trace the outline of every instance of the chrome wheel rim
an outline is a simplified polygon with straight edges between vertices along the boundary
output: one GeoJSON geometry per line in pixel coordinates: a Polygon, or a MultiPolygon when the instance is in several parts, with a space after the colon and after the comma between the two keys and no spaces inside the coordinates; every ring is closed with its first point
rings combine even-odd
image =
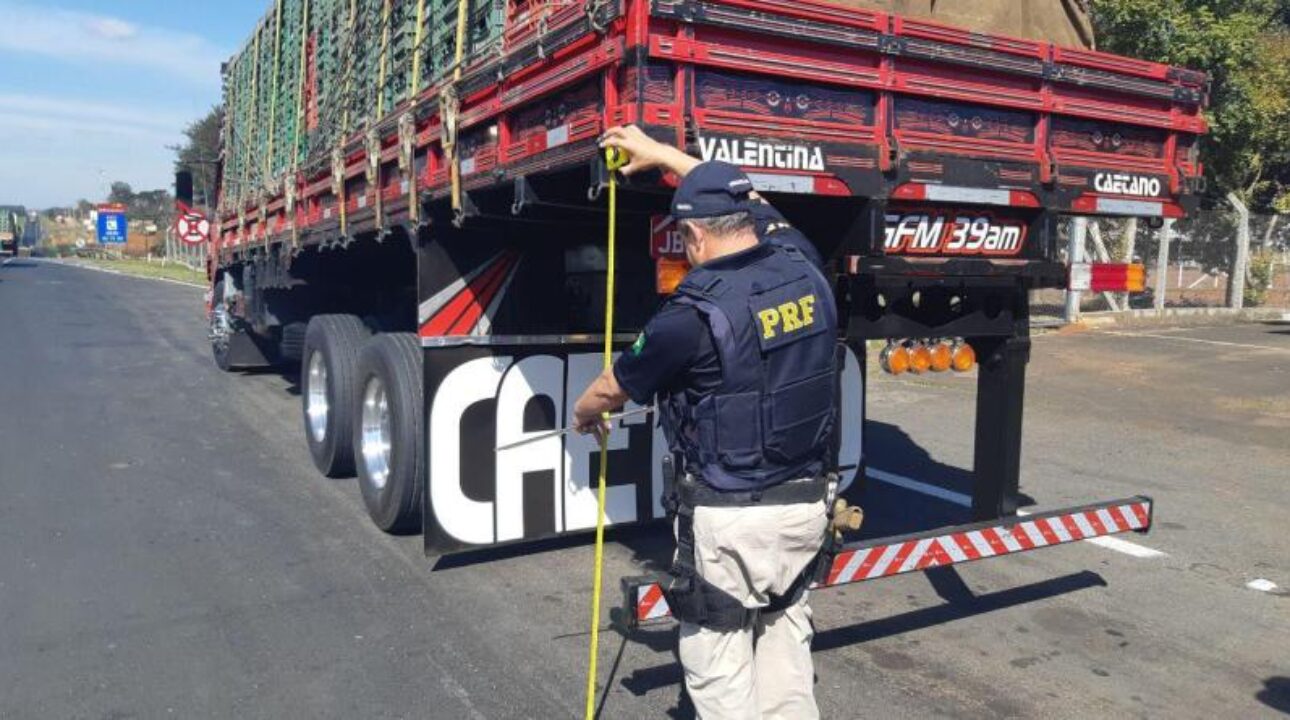
{"type": "Polygon", "coordinates": [[[307,372],[308,391],[306,397],[306,414],[307,422],[312,439],[317,443],[323,442],[326,438],[329,409],[327,390],[327,370],[322,354],[314,351],[310,356],[307,372]]]}
{"type": "Polygon", "coordinates": [[[209,338],[213,348],[216,352],[222,354],[227,351],[231,334],[231,327],[227,308],[221,300],[213,305],[210,316],[209,338]]]}
{"type": "Polygon", "coordinates": [[[361,413],[361,455],[370,481],[375,488],[379,490],[384,488],[388,480],[390,467],[391,429],[389,405],[387,393],[383,383],[377,376],[368,381],[364,391],[361,413]]]}

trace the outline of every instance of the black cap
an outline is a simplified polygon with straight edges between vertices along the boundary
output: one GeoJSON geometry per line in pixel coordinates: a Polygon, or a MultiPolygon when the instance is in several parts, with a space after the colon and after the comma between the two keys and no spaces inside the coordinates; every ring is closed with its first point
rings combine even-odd
{"type": "Polygon", "coordinates": [[[703,163],[694,168],[682,181],[674,196],[671,209],[673,217],[679,220],[709,218],[749,211],[753,184],[746,174],[737,167],[728,163],[713,161],[703,163]]]}

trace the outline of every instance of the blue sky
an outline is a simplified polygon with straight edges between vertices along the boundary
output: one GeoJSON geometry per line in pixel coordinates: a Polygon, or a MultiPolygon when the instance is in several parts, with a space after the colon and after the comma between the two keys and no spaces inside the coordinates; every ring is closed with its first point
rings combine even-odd
{"type": "Polygon", "coordinates": [[[139,190],[167,188],[172,184],[173,153],[166,147],[181,142],[183,128],[220,102],[220,64],[234,53],[269,6],[269,0],[223,0],[219,2],[45,0],[0,0],[0,204],[20,204],[38,208],[71,204],[79,198],[102,199],[106,183],[121,179],[139,190]]]}

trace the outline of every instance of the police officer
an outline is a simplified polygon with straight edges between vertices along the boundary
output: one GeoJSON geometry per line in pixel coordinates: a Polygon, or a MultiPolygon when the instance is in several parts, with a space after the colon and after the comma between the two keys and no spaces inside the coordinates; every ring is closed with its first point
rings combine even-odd
{"type": "Polygon", "coordinates": [[[826,531],[826,459],[835,413],[837,318],[831,289],[820,269],[816,249],[755,193],[748,177],[732,164],[699,161],[652,139],[634,126],[610,129],[602,142],[631,154],[625,174],[659,168],[683,178],[671,204],[693,270],[614,366],[592,383],[575,406],[575,422],[582,433],[603,432],[601,415],[631,400],[645,406],[657,396],[664,429],[677,466],[675,488],[677,549],[667,599],[680,624],[679,653],[689,694],[701,718],[818,718],[810,644],[814,633],[805,592],[815,573],[826,531]]]}

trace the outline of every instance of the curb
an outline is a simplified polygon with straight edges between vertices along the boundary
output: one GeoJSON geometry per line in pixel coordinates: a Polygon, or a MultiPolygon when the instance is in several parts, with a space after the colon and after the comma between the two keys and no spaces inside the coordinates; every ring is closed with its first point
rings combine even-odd
{"type": "Polygon", "coordinates": [[[1127,312],[1087,314],[1072,326],[1093,329],[1113,327],[1147,327],[1232,324],[1254,322],[1290,322],[1290,310],[1283,308],[1251,308],[1238,310],[1226,308],[1167,308],[1163,312],[1154,310],[1132,310],[1127,312]]]}

